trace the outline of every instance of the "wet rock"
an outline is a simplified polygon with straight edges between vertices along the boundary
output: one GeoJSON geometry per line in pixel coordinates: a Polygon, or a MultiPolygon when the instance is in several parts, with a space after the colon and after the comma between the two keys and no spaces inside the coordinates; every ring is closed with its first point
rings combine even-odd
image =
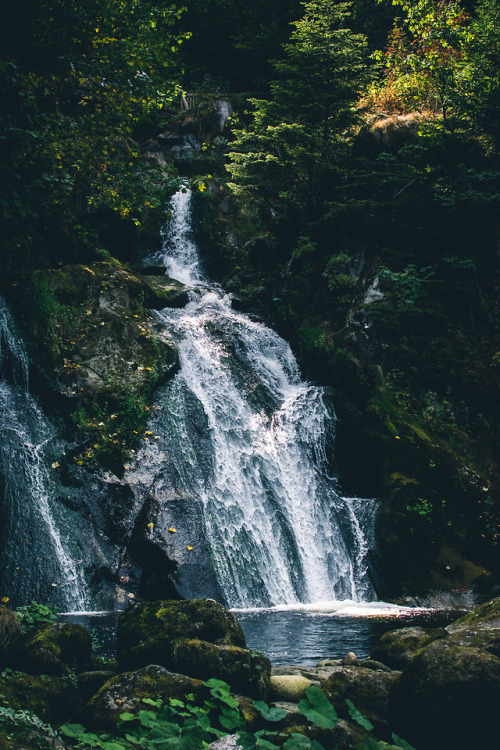
{"type": "Polygon", "coordinates": [[[435,640],[449,637],[447,631],[439,628],[433,629],[427,629],[419,627],[408,627],[387,632],[381,636],[373,650],[371,655],[373,659],[387,665],[391,669],[402,669],[408,665],[419,652],[435,640]]]}
{"type": "Polygon", "coordinates": [[[392,670],[389,667],[381,662],[377,661],[373,659],[367,659],[359,663],[359,665],[367,669],[371,669],[376,671],[389,672],[392,670]]]}
{"type": "Polygon", "coordinates": [[[321,684],[321,688],[335,707],[340,717],[345,718],[349,716],[346,699],[350,699],[361,713],[375,724],[383,725],[387,723],[389,712],[389,698],[400,678],[400,672],[380,672],[360,667],[346,667],[335,670],[331,676],[321,684]]]}
{"type": "Polygon", "coordinates": [[[85,628],[77,624],[61,623],[51,623],[37,630],[27,642],[20,659],[23,668],[31,674],[66,675],[71,671],[80,671],[89,664],[91,655],[92,647],[90,635],[85,628]]]}
{"type": "Polygon", "coordinates": [[[288,675],[275,675],[271,677],[270,682],[269,695],[270,699],[274,701],[297,702],[304,697],[308,688],[315,683],[301,675],[288,675]]]}
{"type": "Polygon", "coordinates": [[[6,607],[0,606],[0,666],[10,666],[15,660],[24,638],[22,627],[14,612],[6,607]]]}
{"type": "Polygon", "coordinates": [[[149,308],[157,309],[170,308],[177,308],[184,307],[189,301],[189,296],[184,284],[180,282],[165,276],[151,275],[142,275],[141,279],[144,289],[144,305],[149,308]]]}
{"type": "Polygon", "coordinates": [[[125,712],[136,713],[144,707],[143,699],[148,698],[154,700],[161,698],[164,702],[171,698],[182,699],[185,695],[193,693],[208,692],[200,680],[192,679],[183,675],[173,673],[158,665],[151,665],[135,671],[123,673],[109,680],[88,703],[81,716],[82,722],[92,728],[113,731],[120,720],[121,713],[125,712]]]}
{"type": "Polygon", "coordinates": [[[443,747],[452,747],[458,750],[467,750],[473,747],[487,747],[500,730],[500,717],[497,709],[500,704],[500,659],[486,651],[456,643],[451,639],[434,641],[420,653],[404,671],[399,685],[391,697],[391,723],[398,733],[421,750],[436,750],[443,747]]]}

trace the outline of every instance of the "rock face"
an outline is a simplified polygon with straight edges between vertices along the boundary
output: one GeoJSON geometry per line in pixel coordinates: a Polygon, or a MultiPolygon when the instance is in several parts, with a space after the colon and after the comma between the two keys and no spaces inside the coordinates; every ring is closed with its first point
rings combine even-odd
{"type": "MultiPolygon", "coordinates": [[[[49,366],[55,371],[62,391],[67,395],[81,395],[82,390],[97,394],[110,394],[116,399],[143,389],[154,373],[159,382],[178,367],[176,348],[165,334],[156,335],[154,322],[141,300],[155,301],[154,307],[160,307],[159,291],[155,294],[151,285],[129,271],[116,261],[82,265],[73,265],[34,273],[31,284],[39,301],[34,313],[24,321],[37,340],[42,343],[49,366]]],[[[175,296],[180,304],[179,292],[166,282],[163,297],[175,296]]]]}
{"type": "Polygon", "coordinates": [[[372,654],[373,659],[381,662],[392,669],[400,670],[405,668],[414,658],[419,653],[428,645],[435,640],[449,637],[445,629],[426,629],[419,627],[408,627],[385,633],[379,640],[372,654]]]}
{"type": "Polygon", "coordinates": [[[120,618],[118,628],[118,655],[121,668],[136,669],[149,664],[159,664],[173,671],[205,679],[216,677],[229,683],[234,690],[253,697],[265,697],[269,683],[270,663],[268,659],[246,648],[242,630],[234,615],[213,600],[180,601],[145,602],[129,607],[120,618]]]}
{"type": "Polygon", "coordinates": [[[144,305],[149,308],[156,309],[162,309],[168,307],[178,308],[186,305],[189,300],[188,294],[183,283],[165,276],[151,275],[141,275],[141,279],[144,289],[144,305]]]}

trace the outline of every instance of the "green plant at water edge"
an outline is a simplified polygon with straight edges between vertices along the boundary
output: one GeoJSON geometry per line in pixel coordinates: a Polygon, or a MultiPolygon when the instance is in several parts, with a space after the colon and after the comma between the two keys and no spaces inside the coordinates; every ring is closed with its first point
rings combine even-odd
{"type": "Polygon", "coordinates": [[[32,629],[44,624],[55,621],[57,618],[56,611],[48,605],[41,604],[33,600],[30,604],[19,607],[15,611],[15,615],[22,624],[25,629],[32,629]]]}

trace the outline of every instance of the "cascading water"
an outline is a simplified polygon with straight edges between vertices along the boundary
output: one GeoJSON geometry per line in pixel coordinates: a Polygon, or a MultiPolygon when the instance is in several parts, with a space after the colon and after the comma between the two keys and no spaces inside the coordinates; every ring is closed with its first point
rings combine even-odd
{"type": "Polygon", "coordinates": [[[54,498],[54,485],[51,479],[49,449],[55,436],[53,429],[28,390],[28,359],[23,343],[15,331],[10,313],[0,297],[0,439],[2,447],[0,454],[0,477],[3,481],[0,493],[0,511],[3,542],[0,554],[0,567],[3,585],[19,595],[44,601],[55,601],[68,608],[80,610],[86,609],[89,603],[87,588],[77,561],[71,555],[69,538],[63,538],[61,530],[65,525],[62,508],[58,508],[54,498]],[[50,592],[51,581],[57,592],[50,592]]]}
{"type": "Polygon", "coordinates": [[[159,528],[179,564],[179,589],[190,596],[210,595],[206,581],[215,580],[218,595],[232,608],[316,602],[338,599],[364,600],[374,597],[366,566],[367,543],[363,530],[362,516],[373,517],[375,502],[342,498],[327,465],[326,446],[333,436],[335,418],[322,389],[301,381],[295,358],[286,342],[264,325],[232,309],[230,297],[203,279],[190,227],[190,191],[184,188],[172,198],[172,215],[162,254],[153,258],[166,264],[168,274],[192,287],[189,305],[181,310],[165,309],[156,316],[175,336],[181,363],[180,372],[160,393],[151,430],[157,434],[139,454],[133,479],[143,493],[155,474],[150,495],[167,519],[176,519],[176,541],[164,522],[159,528]],[[195,566],[188,559],[202,546],[204,555],[195,566]],[[176,515],[177,501],[182,500],[183,510],[176,515]],[[203,560],[210,573],[200,570],[203,560]]]}

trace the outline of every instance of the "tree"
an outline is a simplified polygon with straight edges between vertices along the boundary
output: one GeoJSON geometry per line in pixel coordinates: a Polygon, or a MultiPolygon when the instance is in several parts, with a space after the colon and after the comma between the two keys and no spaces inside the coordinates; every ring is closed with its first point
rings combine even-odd
{"type": "Polygon", "coordinates": [[[397,18],[390,36],[386,54],[378,53],[378,59],[384,59],[386,67],[384,85],[395,89],[404,107],[434,109],[440,111],[446,124],[449,110],[457,101],[457,94],[464,57],[464,51],[471,38],[467,16],[458,0],[393,0],[393,4],[401,7],[405,14],[403,18],[397,18]]]}
{"type": "Polygon", "coordinates": [[[0,122],[0,175],[5,188],[1,203],[7,255],[18,256],[21,248],[57,245],[56,235],[80,233],[80,243],[85,241],[86,229],[82,225],[93,211],[105,209],[139,224],[142,209],[158,200],[162,179],[141,157],[134,136],[139,123],[154,116],[177,95],[175,56],[180,40],[173,29],[180,11],[151,0],[91,0],[83,5],[76,1],[39,0],[29,3],[21,1],[20,12],[14,19],[0,68],[3,72],[1,90],[4,107],[0,122]]]}
{"type": "Polygon", "coordinates": [[[236,139],[231,145],[228,169],[232,178],[230,186],[235,193],[250,196],[264,202],[276,213],[304,215],[314,207],[320,209],[331,182],[335,179],[340,153],[343,149],[347,130],[354,120],[353,105],[359,89],[366,80],[367,72],[365,38],[344,26],[349,10],[349,3],[336,3],[332,0],[314,0],[303,4],[305,12],[302,18],[294,24],[290,41],[284,45],[284,57],[273,64],[278,77],[271,85],[272,100],[251,100],[254,110],[252,124],[245,130],[236,131],[236,139]]]}

